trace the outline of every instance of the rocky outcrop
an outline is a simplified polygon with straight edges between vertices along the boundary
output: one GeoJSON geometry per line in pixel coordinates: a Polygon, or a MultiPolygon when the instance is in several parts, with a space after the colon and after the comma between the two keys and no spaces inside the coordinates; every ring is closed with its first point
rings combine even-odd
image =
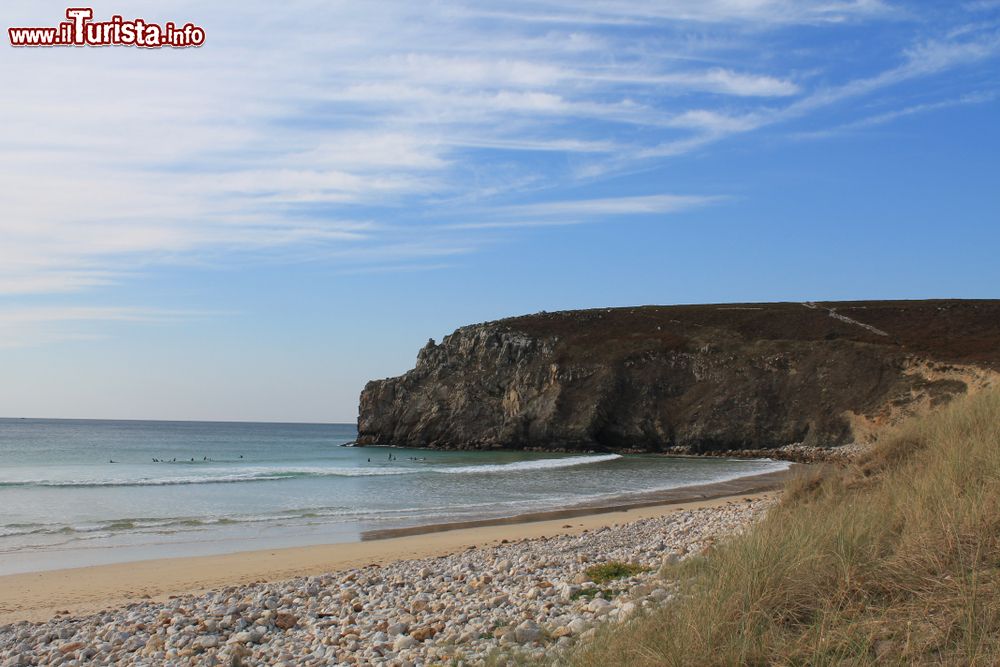
{"type": "Polygon", "coordinates": [[[955,395],[993,382],[1000,367],[1000,300],[884,302],[798,303],[648,307],[543,313],[460,328],[437,345],[432,340],[419,352],[416,367],[401,377],[369,382],[361,394],[358,430],[361,444],[462,448],[534,448],[580,450],[702,451],[770,448],[793,444],[832,446],[866,438],[877,427],[924,406],[940,404],[955,395]]]}

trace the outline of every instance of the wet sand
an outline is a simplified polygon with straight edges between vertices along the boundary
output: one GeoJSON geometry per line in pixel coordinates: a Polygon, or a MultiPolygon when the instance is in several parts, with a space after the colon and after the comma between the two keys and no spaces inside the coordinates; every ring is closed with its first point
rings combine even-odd
{"type": "Polygon", "coordinates": [[[655,492],[623,495],[591,503],[583,503],[566,509],[526,513],[508,517],[424,525],[362,532],[362,541],[375,540],[471,528],[520,524],[618,512],[641,508],[692,503],[740,495],[756,494],[777,489],[790,477],[804,466],[793,463],[788,469],[702,485],[693,485],[655,492]]]}

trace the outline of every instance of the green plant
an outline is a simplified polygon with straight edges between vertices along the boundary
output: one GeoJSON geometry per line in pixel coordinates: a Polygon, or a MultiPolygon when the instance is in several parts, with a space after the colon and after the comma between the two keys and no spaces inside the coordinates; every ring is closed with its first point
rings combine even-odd
{"type": "Polygon", "coordinates": [[[641,565],[616,561],[612,561],[607,563],[591,566],[584,571],[590,580],[596,583],[604,583],[616,579],[634,576],[640,573],[649,571],[651,569],[641,565]]]}
{"type": "Polygon", "coordinates": [[[606,599],[611,599],[615,594],[614,590],[607,588],[601,589],[603,588],[588,587],[571,594],[570,599],[575,600],[583,598],[587,599],[591,599],[595,597],[602,597],[606,599]]]}

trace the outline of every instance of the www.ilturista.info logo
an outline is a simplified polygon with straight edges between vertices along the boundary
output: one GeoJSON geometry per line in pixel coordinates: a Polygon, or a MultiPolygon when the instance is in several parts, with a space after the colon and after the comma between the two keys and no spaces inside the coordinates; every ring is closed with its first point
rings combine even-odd
{"type": "Polygon", "coordinates": [[[206,34],[203,28],[189,22],[180,27],[171,21],[161,25],[138,18],[127,20],[117,14],[107,21],[93,22],[93,8],[68,8],[65,13],[68,20],[55,27],[8,27],[9,41],[13,47],[96,46],[132,46],[148,48],[170,47],[174,48],[199,47],[205,42],[206,34]]]}

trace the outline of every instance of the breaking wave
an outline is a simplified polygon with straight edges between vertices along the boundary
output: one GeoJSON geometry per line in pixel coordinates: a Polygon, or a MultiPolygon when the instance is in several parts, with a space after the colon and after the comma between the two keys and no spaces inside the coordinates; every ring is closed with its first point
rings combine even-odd
{"type": "Polygon", "coordinates": [[[276,481],[314,477],[371,477],[436,473],[445,474],[498,474],[549,470],[612,461],[622,457],[616,454],[606,454],[523,461],[505,464],[497,464],[446,466],[434,465],[391,468],[355,467],[261,467],[223,470],[196,475],[180,475],[153,477],[91,479],[50,479],[0,480],[0,487],[119,487],[241,483],[246,482],[276,481]]]}

